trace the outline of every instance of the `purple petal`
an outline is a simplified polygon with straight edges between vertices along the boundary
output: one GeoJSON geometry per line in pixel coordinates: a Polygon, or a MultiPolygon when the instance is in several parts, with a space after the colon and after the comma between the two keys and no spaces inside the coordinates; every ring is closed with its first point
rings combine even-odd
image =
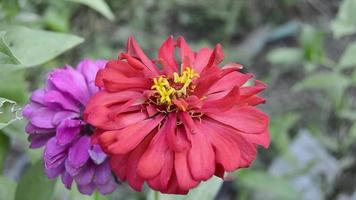
{"type": "Polygon", "coordinates": [[[68,159],[66,159],[65,162],[65,169],[70,175],[74,177],[74,176],[78,175],[81,169],[81,167],[78,168],[74,167],[69,163],[68,159]]]}
{"type": "Polygon", "coordinates": [[[65,169],[63,164],[61,165],[60,165],[54,168],[46,168],[46,165],[45,168],[45,173],[50,179],[54,179],[55,178],[64,172],[64,168],[65,169]]]}
{"type": "Polygon", "coordinates": [[[84,165],[89,158],[88,150],[90,147],[91,141],[90,137],[86,136],[83,136],[69,149],[68,160],[71,166],[78,168],[84,165]]]}
{"type": "Polygon", "coordinates": [[[74,177],[75,180],[77,184],[82,185],[86,185],[92,182],[94,177],[95,170],[95,166],[93,166],[93,165],[89,163],[83,167],[80,171],[78,175],[74,177]]]}
{"type": "Polygon", "coordinates": [[[48,106],[48,104],[51,104],[58,105],[55,107],[60,107],[64,109],[76,112],[80,112],[79,106],[74,102],[70,98],[63,96],[63,94],[56,90],[51,90],[47,92],[46,92],[44,100],[48,106]]]}
{"type": "Polygon", "coordinates": [[[38,127],[43,128],[54,128],[54,123],[53,125],[52,120],[55,114],[56,114],[55,111],[49,109],[45,107],[39,108],[36,112],[32,113],[31,118],[29,119],[32,124],[38,127]]]}
{"type": "Polygon", "coordinates": [[[44,105],[44,101],[45,91],[42,89],[38,89],[34,91],[33,92],[31,96],[31,100],[37,103],[44,105]]]}
{"type": "Polygon", "coordinates": [[[84,60],[80,62],[77,66],[77,71],[78,71],[84,75],[86,82],[90,91],[91,96],[92,95],[96,93],[99,89],[95,84],[95,78],[97,73],[99,69],[104,67],[106,63],[106,61],[101,60],[95,62],[89,59],[84,59],[84,60]]]}
{"type": "Polygon", "coordinates": [[[110,179],[112,175],[111,172],[108,162],[106,162],[96,167],[95,174],[94,182],[97,184],[101,184],[102,185],[107,183],[110,179]]]}
{"type": "Polygon", "coordinates": [[[35,102],[31,102],[25,106],[22,113],[23,116],[28,119],[31,118],[32,114],[36,112],[39,109],[43,107],[44,106],[35,102]]]}
{"type": "Polygon", "coordinates": [[[89,154],[94,163],[99,165],[100,164],[104,162],[107,156],[106,155],[102,150],[99,145],[92,145],[88,152],[89,152],[89,154]]]}
{"type": "Polygon", "coordinates": [[[61,176],[62,183],[64,184],[67,189],[71,189],[72,184],[73,180],[73,177],[68,174],[67,172],[63,172],[61,176]]]}
{"type": "Polygon", "coordinates": [[[45,167],[48,168],[54,168],[58,166],[63,164],[67,156],[67,146],[62,145],[58,145],[57,141],[55,137],[52,137],[47,143],[45,147],[44,154],[45,167]]]}
{"type": "Polygon", "coordinates": [[[105,195],[108,194],[112,193],[115,189],[116,189],[117,185],[113,178],[111,178],[111,180],[107,183],[103,185],[97,185],[98,189],[100,193],[105,195]]]}
{"type": "Polygon", "coordinates": [[[40,128],[35,126],[31,123],[30,122],[26,125],[25,130],[26,132],[30,134],[48,134],[53,133],[56,131],[53,129],[40,128]]]}
{"type": "Polygon", "coordinates": [[[69,94],[75,99],[79,101],[83,105],[85,105],[89,99],[89,91],[85,80],[82,74],[81,74],[70,67],[67,67],[63,69],[58,69],[51,73],[49,78],[55,87],[59,89],[60,91],[65,92],[69,94]]]}
{"type": "Polygon", "coordinates": [[[85,185],[79,185],[78,183],[78,190],[83,194],[91,195],[93,192],[95,188],[95,185],[92,183],[85,185]]]}
{"type": "Polygon", "coordinates": [[[81,120],[65,120],[57,127],[56,136],[57,139],[59,144],[62,145],[68,144],[68,143],[72,142],[75,137],[80,133],[81,128],[81,124],[82,124],[81,120]]]}
{"type": "Polygon", "coordinates": [[[53,117],[52,122],[54,125],[58,125],[63,121],[65,120],[79,117],[79,114],[74,112],[68,111],[60,111],[56,113],[55,113],[53,117]]]}
{"type": "Polygon", "coordinates": [[[51,137],[53,137],[54,134],[31,134],[33,135],[29,135],[28,139],[30,142],[30,148],[38,148],[44,146],[51,137]]]}

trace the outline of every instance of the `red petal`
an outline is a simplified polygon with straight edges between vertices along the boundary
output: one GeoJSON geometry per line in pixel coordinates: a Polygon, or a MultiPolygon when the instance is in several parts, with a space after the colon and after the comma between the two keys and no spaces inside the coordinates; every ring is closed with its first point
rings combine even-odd
{"type": "Polygon", "coordinates": [[[251,74],[245,74],[238,72],[233,72],[224,76],[213,84],[209,89],[207,93],[210,94],[223,91],[230,90],[234,87],[240,87],[250,79],[254,76],[251,74]]]}
{"type": "Polygon", "coordinates": [[[194,64],[194,70],[200,73],[203,69],[208,63],[212,53],[213,53],[213,50],[208,48],[203,48],[199,50],[196,56],[194,64]]]}
{"type": "Polygon", "coordinates": [[[229,126],[231,126],[237,129],[238,130],[248,133],[259,133],[267,129],[269,119],[267,115],[264,113],[253,107],[247,106],[245,107],[234,107],[231,109],[225,112],[207,113],[208,116],[216,120],[229,126]]]}
{"type": "Polygon", "coordinates": [[[111,153],[112,154],[124,154],[130,151],[136,147],[153,129],[157,127],[164,117],[165,116],[159,115],[154,118],[147,119],[129,126],[125,128],[119,130],[111,131],[104,132],[100,138],[99,137],[100,141],[106,134],[116,134],[116,142],[111,144],[107,147],[107,151],[111,153]]]}
{"type": "Polygon", "coordinates": [[[182,151],[190,146],[190,144],[187,139],[186,136],[185,129],[180,126],[179,126],[173,130],[167,133],[167,140],[169,147],[172,151],[178,152],[182,151]]]}
{"type": "Polygon", "coordinates": [[[173,36],[170,36],[164,41],[159,49],[158,54],[158,59],[161,59],[165,61],[165,63],[163,66],[163,70],[165,71],[166,75],[170,75],[174,73],[172,72],[178,72],[178,66],[174,56],[175,43],[173,39],[173,36]]]}
{"type": "Polygon", "coordinates": [[[203,130],[199,125],[195,125],[198,129],[196,134],[191,134],[191,141],[192,145],[188,156],[189,167],[192,175],[195,180],[206,180],[208,179],[214,174],[215,170],[215,154],[212,146],[208,139],[204,136],[205,132],[204,128],[203,130]]]}
{"type": "Polygon", "coordinates": [[[209,68],[213,66],[215,66],[222,62],[224,58],[224,54],[223,52],[220,44],[217,44],[214,49],[214,50],[209,59],[209,61],[207,65],[206,64],[205,68],[209,68]]]}
{"type": "Polygon", "coordinates": [[[149,143],[152,139],[153,134],[151,134],[151,135],[147,137],[136,147],[130,154],[129,159],[128,157],[127,169],[126,174],[127,172],[127,180],[130,186],[137,191],[141,191],[144,180],[143,178],[138,175],[137,170],[137,166],[140,159],[142,155],[145,151],[146,150],[149,143]]]}
{"type": "Polygon", "coordinates": [[[256,94],[266,89],[267,85],[260,81],[256,80],[254,86],[242,87],[241,86],[240,91],[242,98],[247,98],[256,94]]]}
{"type": "Polygon", "coordinates": [[[188,62],[194,63],[195,59],[195,57],[194,53],[188,45],[185,40],[181,35],[177,40],[177,44],[180,49],[180,53],[181,61],[185,60],[186,59],[190,61],[188,62]]]}
{"type": "Polygon", "coordinates": [[[134,37],[132,36],[130,36],[127,42],[126,51],[126,52],[132,56],[136,57],[140,60],[141,60],[144,65],[151,71],[153,76],[159,76],[159,73],[156,67],[152,61],[147,57],[139,46],[134,37]]]}
{"type": "Polygon", "coordinates": [[[236,87],[232,89],[227,95],[220,99],[209,101],[205,101],[203,106],[201,110],[204,113],[213,112],[211,113],[218,112],[223,112],[228,110],[232,108],[237,102],[239,98],[239,89],[240,88],[236,87]]]}
{"type": "Polygon", "coordinates": [[[146,179],[154,178],[154,177],[158,175],[162,168],[165,163],[166,157],[171,153],[166,142],[165,138],[169,131],[171,131],[171,125],[172,123],[176,123],[176,121],[171,122],[170,120],[167,120],[163,126],[156,134],[153,138],[148,148],[141,158],[138,164],[138,174],[142,177],[146,179]]]}
{"type": "Polygon", "coordinates": [[[194,180],[191,174],[188,164],[188,152],[186,149],[185,151],[177,152],[175,154],[175,158],[174,162],[176,174],[178,174],[177,177],[177,181],[180,189],[181,188],[183,190],[188,190],[197,186],[199,183],[198,181],[194,180]]]}

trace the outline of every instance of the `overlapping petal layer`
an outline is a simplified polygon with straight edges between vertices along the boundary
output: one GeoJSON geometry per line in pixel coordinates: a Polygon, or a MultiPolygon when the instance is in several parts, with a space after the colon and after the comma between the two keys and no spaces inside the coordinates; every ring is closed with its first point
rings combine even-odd
{"type": "Polygon", "coordinates": [[[97,71],[105,66],[106,61],[94,61],[86,59],[79,63],[76,70],[69,66],[55,70],[49,74],[47,82],[44,89],[39,89],[33,92],[30,102],[24,109],[23,114],[29,121],[25,131],[29,134],[30,148],[37,148],[45,146],[44,153],[45,172],[49,178],[54,178],[61,176],[62,182],[67,188],[71,188],[73,181],[77,184],[79,191],[85,194],[92,194],[95,189],[104,194],[111,193],[116,187],[115,180],[111,173],[107,156],[102,150],[100,146],[91,143],[91,135],[93,132],[93,128],[82,120],[82,112],[90,97],[100,90],[95,84],[95,79],[97,71]]]}
{"type": "Polygon", "coordinates": [[[118,60],[109,61],[105,68],[100,70],[96,77],[96,83],[102,90],[92,97],[86,108],[84,116],[85,120],[92,125],[99,128],[95,134],[95,140],[110,157],[110,164],[117,177],[123,181],[127,181],[134,190],[140,191],[144,182],[154,189],[164,193],[185,194],[191,189],[215,175],[223,177],[225,172],[231,172],[239,168],[248,167],[256,157],[258,144],[266,148],[269,144],[269,136],[268,129],[269,117],[254,106],[266,102],[257,94],[265,89],[266,85],[259,81],[250,86],[245,86],[246,82],[252,78],[253,74],[245,74],[240,72],[242,65],[230,63],[222,67],[220,65],[224,57],[221,46],[217,45],[214,49],[204,48],[195,52],[189,47],[183,37],[179,37],[176,42],[171,36],[164,42],[158,51],[158,58],[154,60],[149,59],[143,52],[133,37],[129,37],[126,52],[120,54],[118,60]],[[179,59],[175,58],[175,51],[178,47],[179,59]]]}

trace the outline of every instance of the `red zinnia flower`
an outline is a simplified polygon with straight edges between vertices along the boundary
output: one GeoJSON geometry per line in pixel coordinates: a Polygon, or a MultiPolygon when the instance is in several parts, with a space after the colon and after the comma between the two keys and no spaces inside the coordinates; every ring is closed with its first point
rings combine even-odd
{"type": "Polygon", "coordinates": [[[153,61],[145,55],[133,37],[129,37],[127,45],[126,53],[121,53],[118,60],[109,61],[104,69],[99,71],[96,78],[96,84],[103,89],[90,100],[85,112],[85,119],[97,128],[96,139],[104,151],[111,156],[110,163],[113,171],[122,181],[126,180],[136,190],[141,190],[142,184],[146,181],[150,187],[161,192],[183,194],[214,175],[223,177],[225,172],[230,172],[240,168],[249,166],[256,156],[256,146],[261,145],[266,148],[269,146],[268,116],[253,106],[266,102],[263,98],[255,95],[266,88],[266,85],[257,80],[253,86],[242,86],[254,75],[240,73],[241,65],[233,63],[228,64],[220,68],[219,64],[223,59],[223,53],[219,44],[214,49],[202,48],[197,52],[193,52],[181,36],[176,42],[171,36],[163,43],[158,52],[158,59],[153,61]],[[180,61],[175,60],[175,47],[179,48],[180,61]]]}

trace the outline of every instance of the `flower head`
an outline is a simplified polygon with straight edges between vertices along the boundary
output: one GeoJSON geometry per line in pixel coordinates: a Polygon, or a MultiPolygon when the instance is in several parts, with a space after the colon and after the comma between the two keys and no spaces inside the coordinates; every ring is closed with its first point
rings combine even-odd
{"type": "Polygon", "coordinates": [[[29,121],[25,130],[29,134],[30,148],[37,148],[45,146],[44,153],[45,172],[49,178],[55,178],[61,175],[62,181],[67,188],[71,188],[73,180],[77,183],[79,191],[85,194],[91,194],[95,189],[104,194],[112,192],[116,187],[115,179],[112,175],[106,154],[101,149],[99,145],[95,145],[91,143],[91,138],[94,128],[82,120],[82,113],[90,97],[100,90],[95,86],[94,82],[97,71],[105,66],[106,61],[97,60],[99,61],[84,60],[78,64],[76,70],[69,66],[61,69],[56,69],[49,74],[47,82],[44,89],[39,89],[33,92],[29,103],[24,109],[23,114],[29,121]]]}
{"type": "Polygon", "coordinates": [[[141,190],[142,184],[146,181],[150,187],[164,193],[170,193],[183,194],[214,175],[224,177],[224,172],[231,172],[239,168],[248,167],[255,158],[257,145],[261,145],[267,148],[269,144],[268,123],[269,119],[267,115],[258,110],[255,106],[264,102],[263,98],[255,95],[265,89],[266,85],[257,80],[253,86],[243,86],[253,75],[240,73],[241,65],[233,63],[220,67],[223,57],[223,53],[219,44],[213,49],[203,48],[196,52],[192,51],[183,38],[179,37],[176,42],[171,36],[163,43],[158,52],[158,58],[154,60],[149,59],[140,48],[134,38],[130,37],[127,44],[126,52],[119,55],[119,59],[109,61],[104,69],[99,70],[96,79],[96,85],[103,89],[91,99],[86,108],[84,116],[85,120],[98,128],[95,134],[95,140],[110,157],[110,165],[117,176],[122,180],[127,180],[131,187],[137,190],[141,190]],[[179,50],[180,60],[175,58],[175,52],[176,46],[179,50]]]}

